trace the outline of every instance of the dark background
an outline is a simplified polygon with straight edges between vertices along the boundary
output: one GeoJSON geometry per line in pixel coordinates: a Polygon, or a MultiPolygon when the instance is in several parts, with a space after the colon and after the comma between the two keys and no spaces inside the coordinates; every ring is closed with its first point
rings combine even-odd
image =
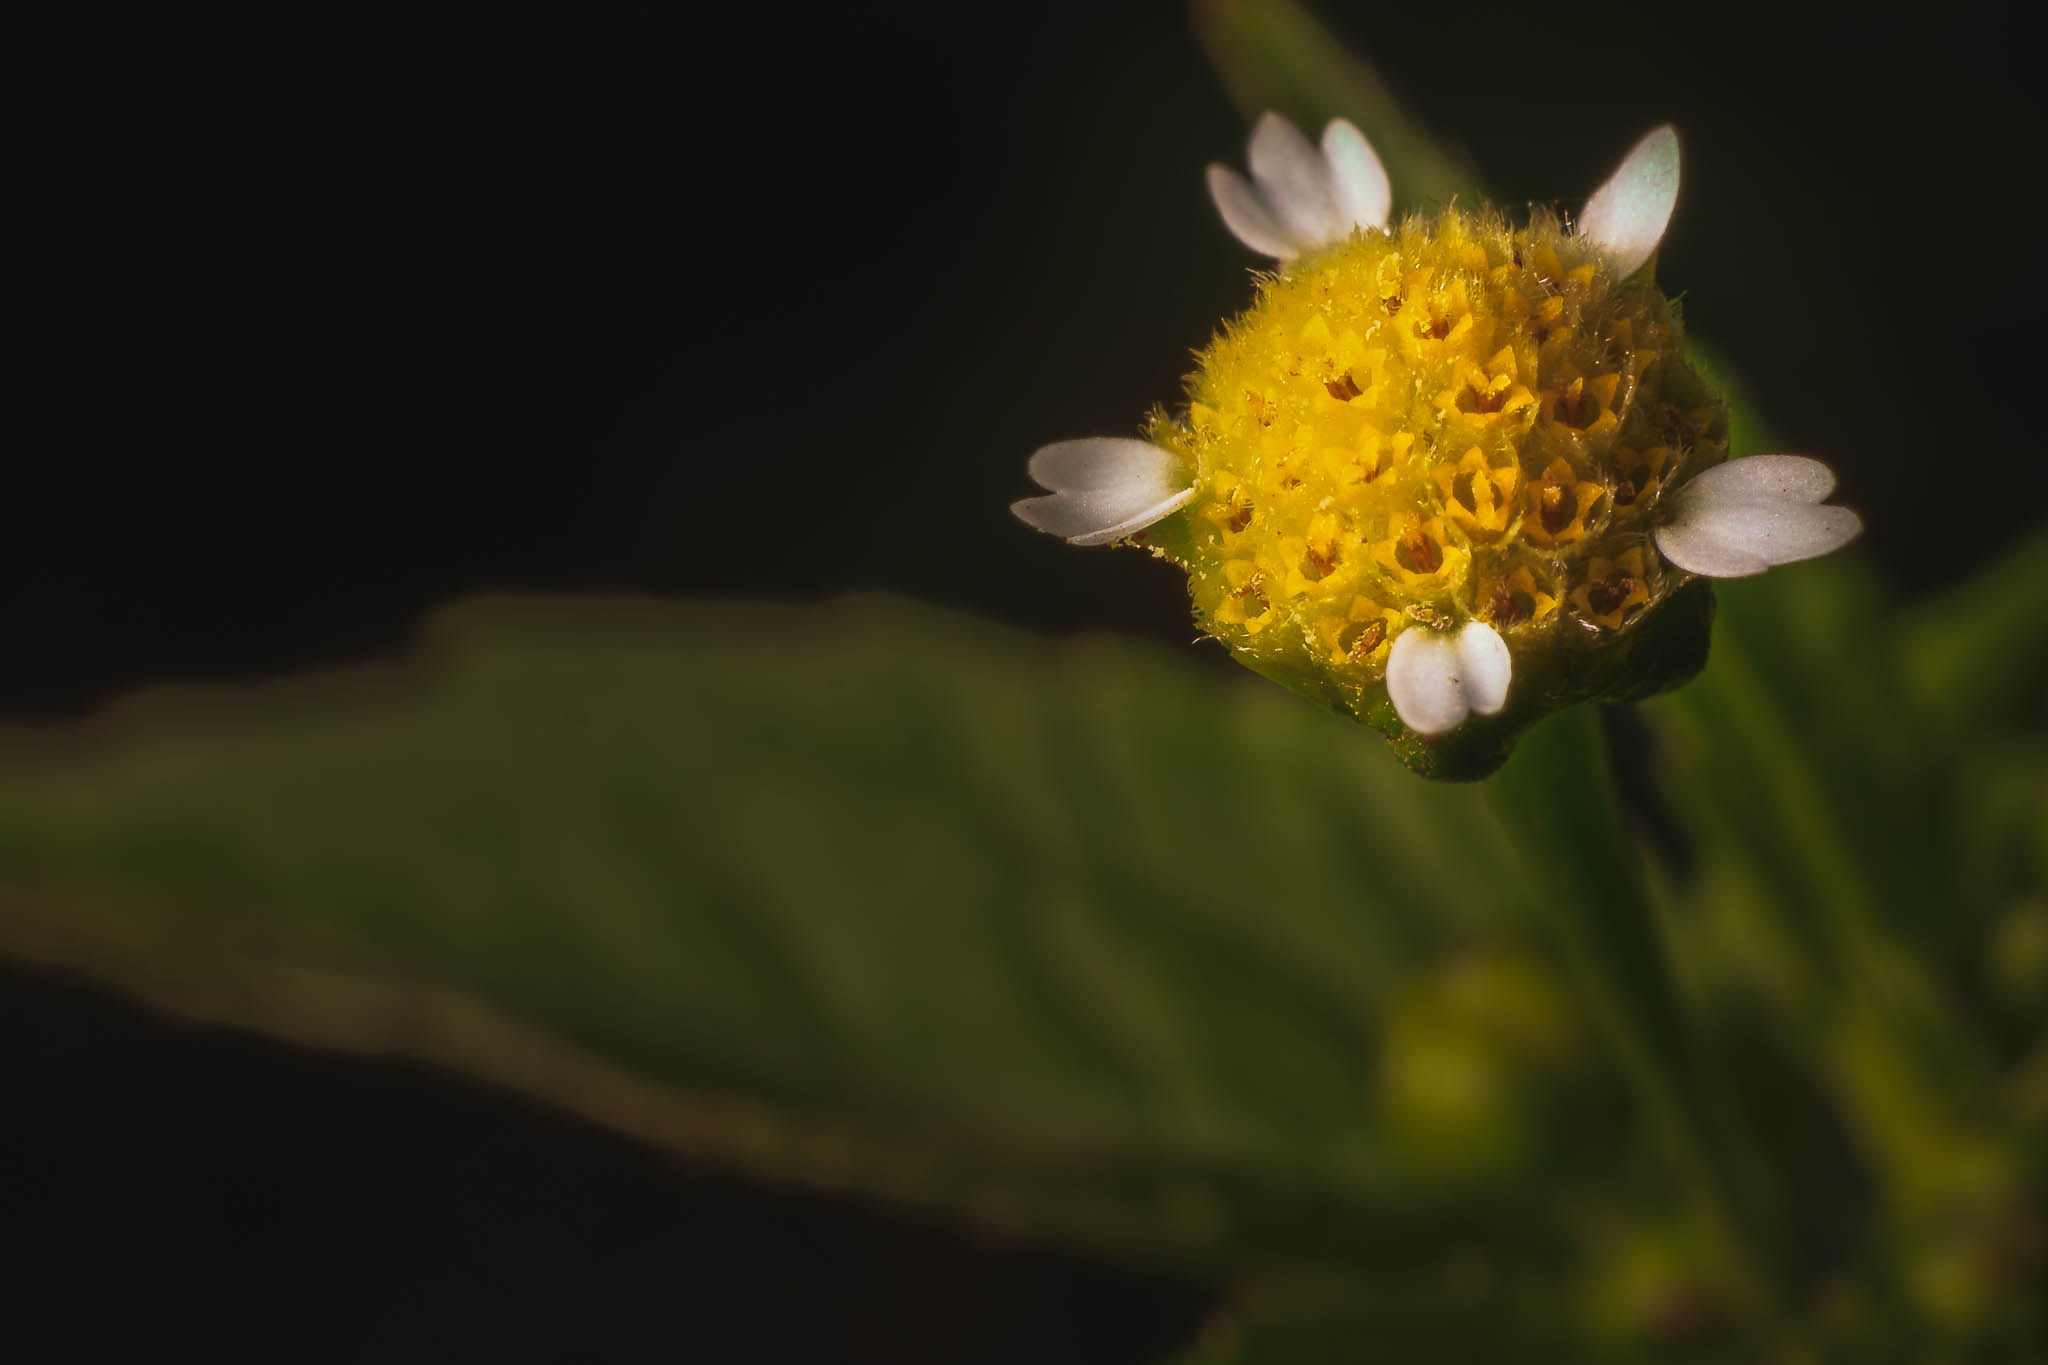
{"type": "MultiPolygon", "coordinates": [[[[64,7],[0,28],[0,436],[8,477],[0,565],[0,710],[16,718],[74,714],[140,681],[257,675],[397,648],[421,610],[458,592],[505,587],[805,596],[879,586],[1054,630],[1097,625],[1182,643],[1189,633],[1176,574],[1139,556],[1076,553],[1009,520],[1030,449],[1066,435],[1129,434],[1150,403],[1174,400],[1191,351],[1248,297],[1249,256],[1212,219],[1200,167],[1240,157],[1244,130],[1172,5],[584,10],[547,17],[355,6],[331,17],[188,6],[64,7]]],[[[650,1334],[683,1352],[732,1328],[776,1348],[876,1359],[1144,1360],[1190,1334],[1205,1293],[1032,1248],[994,1247],[939,1224],[693,1171],[548,1114],[396,1065],[339,1060],[156,1021],[70,982],[15,972],[0,977],[0,1228],[51,1266],[45,1312],[67,1330],[302,1359],[611,1352],[650,1334]]],[[[1669,118],[1684,138],[1687,180],[1659,274],[1765,400],[1787,448],[1828,458],[1870,525],[1865,546],[1904,595],[1953,583],[2040,515],[2036,391],[2042,105],[2033,52],[1990,14],[1945,5],[1913,27],[1790,7],[1701,17],[1649,7],[1329,6],[1325,8],[1509,202],[1580,203],[1642,130],[1669,118]]]]}

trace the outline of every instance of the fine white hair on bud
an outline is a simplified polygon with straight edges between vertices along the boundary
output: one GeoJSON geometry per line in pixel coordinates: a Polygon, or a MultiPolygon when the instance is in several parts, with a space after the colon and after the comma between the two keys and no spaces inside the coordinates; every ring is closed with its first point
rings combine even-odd
{"type": "Polygon", "coordinates": [[[1180,457],[1149,442],[1125,438],[1087,438],[1053,443],[1037,450],[1026,467],[1033,480],[1050,491],[1048,495],[1014,502],[1011,511],[1025,523],[1078,545],[1103,544],[1141,531],[1184,505],[1195,494],[1189,472],[1180,457]]]}
{"type": "Polygon", "coordinates": [[[1643,137],[1629,152],[1613,175],[1591,196],[1579,218],[1578,234],[1601,249],[1616,277],[1624,278],[1638,271],[1657,250],[1675,207],[1679,183],[1679,147],[1675,129],[1664,124],[1643,137]]]}
{"type": "Polygon", "coordinates": [[[1824,463],[1802,456],[1768,453],[1734,460],[1706,469],[1677,490],[1671,501],[1670,521],[1656,529],[1654,536],[1658,549],[1671,564],[1703,577],[1724,578],[1755,575],[1772,567],[1825,554],[1843,546],[1861,531],[1861,520],[1853,510],[1823,503],[1835,486],[1835,475],[1824,463]]]}
{"type": "Polygon", "coordinates": [[[1251,249],[1282,261],[1347,238],[1353,230],[1384,228],[1391,206],[1391,187],[1383,167],[1364,135],[1345,119],[1332,120],[1326,127],[1320,149],[1286,119],[1269,111],[1258,120],[1247,147],[1251,180],[1225,165],[1213,164],[1206,171],[1210,194],[1228,230],[1251,249]]]}
{"type": "Polygon", "coordinates": [[[1405,631],[1395,640],[1388,659],[1386,681],[1389,697],[1403,723],[1418,734],[1433,735],[1455,730],[1471,714],[1494,715],[1504,707],[1512,674],[1512,659],[1505,639],[1490,626],[1472,621],[1454,635],[1419,629],[1405,631]]]}

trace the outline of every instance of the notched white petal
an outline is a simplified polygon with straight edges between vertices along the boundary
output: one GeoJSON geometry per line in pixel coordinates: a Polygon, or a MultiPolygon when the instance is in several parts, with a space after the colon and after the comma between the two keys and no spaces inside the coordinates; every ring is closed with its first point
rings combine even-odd
{"type": "Polygon", "coordinates": [[[1348,230],[1348,224],[1339,228],[1337,206],[1332,191],[1330,166],[1323,156],[1293,124],[1270,110],[1259,118],[1249,141],[1247,160],[1252,179],[1270,212],[1302,247],[1333,240],[1348,230]]]}
{"type": "Polygon", "coordinates": [[[1212,199],[1227,229],[1242,243],[1257,252],[1283,261],[1298,254],[1299,246],[1269,211],[1253,186],[1235,170],[1220,164],[1211,164],[1207,170],[1207,184],[1212,199]]]}
{"type": "Polygon", "coordinates": [[[1600,247],[1617,276],[1625,277],[1636,273],[1655,251],[1665,231],[1675,205],[1679,182],[1679,147],[1675,130],[1668,124],[1653,130],[1635,145],[1612,176],[1589,199],[1577,225],[1580,235],[1600,247]]]}
{"type": "Polygon", "coordinates": [[[1453,637],[1418,627],[1409,629],[1396,638],[1389,655],[1386,679],[1390,699],[1404,724],[1420,735],[1443,734],[1460,726],[1472,712],[1493,715],[1503,708],[1511,679],[1512,660],[1505,642],[1495,629],[1474,621],[1453,637]]]}
{"type": "Polygon", "coordinates": [[[1150,526],[1185,504],[1195,494],[1183,462],[1177,455],[1144,441],[1125,438],[1086,438],[1050,444],[1033,453],[1027,468],[1034,481],[1051,491],[1047,496],[1024,499],[1012,504],[1012,514],[1035,528],[1082,545],[1104,544],[1150,526]]]}
{"type": "Polygon", "coordinates": [[[1656,546],[1666,559],[1688,572],[1715,578],[1739,577],[1831,552],[1854,538],[1862,530],[1859,516],[1849,509],[1821,503],[1836,485],[1833,472],[1819,461],[1793,455],[1760,455],[1726,462],[1701,473],[1679,489],[1672,500],[1672,520],[1655,531],[1656,546]]]}
{"type": "Polygon", "coordinates": [[[1332,195],[1345,232],[1353,225],[1369,229],[1384,228],[1391,208],[1391,186],[1383,166],[1364,135],[1346,119],[1331,120],[1322,137],[1322,152],[1330,172],[1332,195]]]}
{"type": "Polygon", "coordinates": [[[1320,150],[1286,119],[1270,111],[1260,117],[1248,142],[1249,181],[1227,166],[1211,165],[1206,172],[1209,192],[1226,226],[1244,245],[1284,262],[1307,250],[1342,240],[1356,228],[1384,228],[1391,205],[1391,190],[1384,168],[1365,137],[1348,120],[1333,120],[1325,129],[1320,150]]]}

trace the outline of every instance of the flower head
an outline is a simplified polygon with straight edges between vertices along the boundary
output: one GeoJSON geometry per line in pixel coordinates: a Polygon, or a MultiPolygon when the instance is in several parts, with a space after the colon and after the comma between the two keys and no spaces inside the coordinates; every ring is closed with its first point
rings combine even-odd
{"type": "Polygon", "coordinates": [[[1678,196],[1678,145],[1668,126],[1641,139],[1572,225],[1542,209],[1521,225],[1492,210],[1451,205],[1389,224],[1389,181],[1362,134],[1338,119],[1316,144],[1271,113],[1250,137],[1249,177],[1212,165],[1208,187],[1227,228],[1280,265],[1202,353],[1181,414],[1154,413],[1143,441],[1106,438],[1045,446],[1029,469],[1050,494],[1014,505],[1020,519],[1080,544],[1135,540],[1187,570],[1197,622],[1249,666],[1381,727],[1412,767],[1444,776],[1474,776],[1496,765],[1519,730],[1552,708],[1589,698],[1634,696],[1680,680],[1702,661],[1711,596],[1693,579],[1742,575],[1838,548],[1860,529],[1854,512],[1824,504],[1834,476],[1819,462],[1785,454],[1726,461],[1727,411],[1684,358],[1680,317],[1647,270],[1678,196]]]}

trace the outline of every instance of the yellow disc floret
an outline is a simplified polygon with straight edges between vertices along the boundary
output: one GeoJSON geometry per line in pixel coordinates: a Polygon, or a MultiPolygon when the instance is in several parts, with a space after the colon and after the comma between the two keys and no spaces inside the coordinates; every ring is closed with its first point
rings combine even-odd
{"type": "Polygon", "coordinates": [[[1143,538],[1187,571],[1198,622],[1255,668],[1306,687],[1361,715],[1375,708],[1391,642],[1404,630],[1441,630],[1483,620],[1506,638],[1521,676],[1527,661],[1549,659],[1568,675],[1571,654],[1612,643],[1654,612],[1676,574],[1667,574],[1649,536],[1662,492],[1725,454],[1725,413],[1683,358],[1677,312],[1650,282],[1616,279],[1597,252],[1545,211],[1521,228],[1495,213],[1451,208],[1379,231],[1361,231],[1262,280],[1257,301],[1202,352],[1183,416],[1154,415],[1150,439],[1186,457],[1197,489],[1187,508],[1143,538]]]}

